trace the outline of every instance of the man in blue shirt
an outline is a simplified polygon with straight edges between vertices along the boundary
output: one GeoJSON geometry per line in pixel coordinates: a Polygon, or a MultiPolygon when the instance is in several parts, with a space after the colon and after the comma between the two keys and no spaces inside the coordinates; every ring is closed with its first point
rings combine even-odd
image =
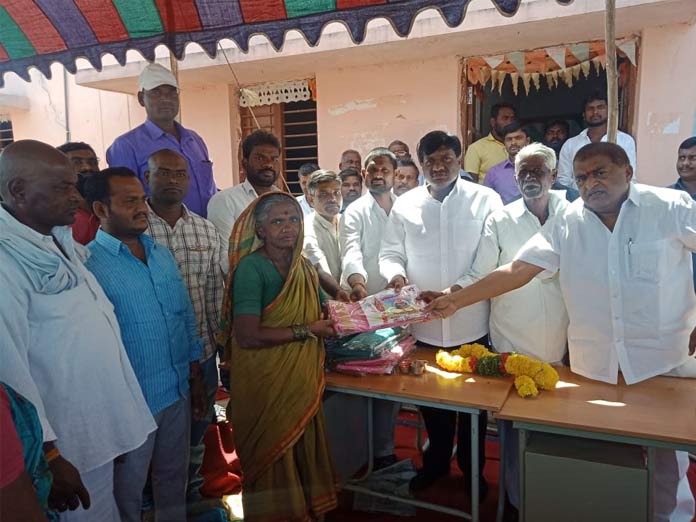
{"type": "MultiPolygon", "coordinates": [[[[678,156],[676,166],[679,178],[675,184],[669,186],[668,188],[679,190],[689,193],[692,198],[696,200],[696,135],[687,139],[680,144],[678,151],[678,156]]],[[[692,254],[692,258],[694,277],[694,289],[696,292],[696,254],[692,254]]]]}
{"type": "Polygon", "coordinates": [[[179,108],[179,97],[178,84],[172,73],[159,64],[150,64],[142,72],[139,78],[138,102],[146,109],[147,120],[141,125],[118,137],[106,152],[106,158],[110,167],[127,167],[136,173],[141,182],[145,185],[144,174],[148,167],[148,159],[154,152],[164,149],[174,150],[186,158],[190,175],[190,187],[183,201],[188,209],[203,217],[207,217],[207,206],[210,199],[217,191],[213,177],[212,166],[205,143],[199,135],[193,131],[185,128],[175,121],[179,108]]]}
{"type": "Polygon", "coordinates": [[[146,197],[142,186],[133,172],[126,168],[111,168],[94,175],[86,183],[85,192],[92,209],[100,219],[101,227],[95,239],[88,245],[91,255],[85,265],[93,273],[114,306],[125,348],[157,427],[142,446],[119,459],[114,470],[114,493],[123,522],[139,522],[141,518],[142,494],[150,467],[156,520],[186,520],[186,486],[187,482],[191,410],[198,419],[205,415],[206,399],[199,362],[202,343],[196,336],[196,323],[190,298],[171,252],[143,233],[148,227],[146,197]]]}

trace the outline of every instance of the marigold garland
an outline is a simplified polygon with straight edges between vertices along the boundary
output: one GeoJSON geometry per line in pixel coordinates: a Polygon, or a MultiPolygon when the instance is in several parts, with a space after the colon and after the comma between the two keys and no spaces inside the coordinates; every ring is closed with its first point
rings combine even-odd
{"type": "Polygon", "coordinates": [[[559,379],[558,372],[550,365],[521,354],[513,353],[505,353],[499,354],[492,352],[480,344],[467,344],[449,352],[441,349],[436,355],[436,361],[439,366],[449,371],[464,373],[472,373],[484,376],[502,376],[511,375],[516,377],[515,384],[518,394],[522,397],[536,397],[539,393],[539,388],[546,390],[554,390],[559,379]]]}

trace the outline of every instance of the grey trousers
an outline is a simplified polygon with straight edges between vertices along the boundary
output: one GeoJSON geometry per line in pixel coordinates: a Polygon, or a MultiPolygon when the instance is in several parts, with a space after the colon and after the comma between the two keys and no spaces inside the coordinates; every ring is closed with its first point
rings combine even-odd
{"type": "Polygon", "coordinates": [[[143,490],[150,471],[155,509],[155,522],[180,522],[186,520],[186,490],[188,475],[188,468],[191,418],[190,409],[190,397],[178,401],[154,416],[157,428],[140,447],[116,460],[114,467],[114,495],[123,522],[141,522],[141,515],[143,490]]]}
{"type": "Polygon", "coordinates": [[[395,427],[401,404],[392,401],[373,399],[373,433],[374,455],[375,458],[385,457],[393,454],[395,445],[394,440],[395,427]]]}

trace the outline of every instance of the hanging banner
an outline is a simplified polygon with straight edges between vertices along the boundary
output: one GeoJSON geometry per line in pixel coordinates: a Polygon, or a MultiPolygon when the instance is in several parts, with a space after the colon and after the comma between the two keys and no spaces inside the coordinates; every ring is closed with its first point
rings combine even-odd
{"type": "Polygon", "coordinates": [[[510,79],[511,77],[513,91],[516,97],[518,94],[518,90],[519,74],[517,73],[510,73],[510,79]]]}
{"type": "Polygon", "coordinates": [[[566,55],[566,46],[558,46],[556,47],[550,47],[544,49],[550,58],[557,64],[559,69],[562,69],[566,67],[565,59],[566,55]]]}
{"type": "Polygon", "coordinates": [[[504,55],[497,55],[495,56],[494,56],[482,57],[491,69],[494,69],[500,65],[504,60],[504,55]]]}
{"type": "Polygon", "coordinates": [[[632,65],[636,67],[636,41],[633,39],[629,40],[623,41],[617,44],[619,49],[624,53],[632,65]]]}
{"type": "Polygon", "coordinates": [[[525,89],[526,95],[529,95],[531,83],[531,75],[530,73],[526,73],[522,76],[523,84],[525,89]]]}
{"type": "Polygon", "coordinates": [[[525,52],[513,52],[507,54],[507,57],[510,63],[511,63],[518,73],[524,73],[525,69],[525,52]]]}
{"type": "Polygon", "coordinates": [[[582,62],[587,61],[590,57],[590,50],[589,43],[585,42],[581,43],[573,44],[568,47],[569,51],[575,56],[578,62],[582,62]]]}
{"type": "Polygon", "coordinates": [[[540,73],[532,73],[531,76],[532,80],[537,91],[540,91],[540,73]]]}

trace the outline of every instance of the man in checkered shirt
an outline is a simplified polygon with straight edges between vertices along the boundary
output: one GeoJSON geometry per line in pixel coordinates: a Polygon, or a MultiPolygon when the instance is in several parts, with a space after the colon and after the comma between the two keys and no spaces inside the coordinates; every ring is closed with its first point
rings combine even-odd
{"type": "Polygon", "coordinates": [[[148,201],[149,211],[147,233],[157,242],[168,247],[175,258],[183,280],[189,292],[197,322],[197,334],[205,340],[202,358],[200,362],[209,402],[209,414],[205,422],[192,419],[188,495],[189,505],[200,499],[199,489],[203,481],[198,472],[202,463],[204,450],[203,436],[214,415],[213,407],[218,381],[215,335],[218,329],[224,288],[224,274],[227,269],[227,253],[222,250],[222,241],[214,225],[206,219],[188,210],[183,201],[189,187],[189,174],[186,159],[174,150],[163,149],[152,154],[148,162],[148,169],[144,175],[150,194],[148,201]]]}

